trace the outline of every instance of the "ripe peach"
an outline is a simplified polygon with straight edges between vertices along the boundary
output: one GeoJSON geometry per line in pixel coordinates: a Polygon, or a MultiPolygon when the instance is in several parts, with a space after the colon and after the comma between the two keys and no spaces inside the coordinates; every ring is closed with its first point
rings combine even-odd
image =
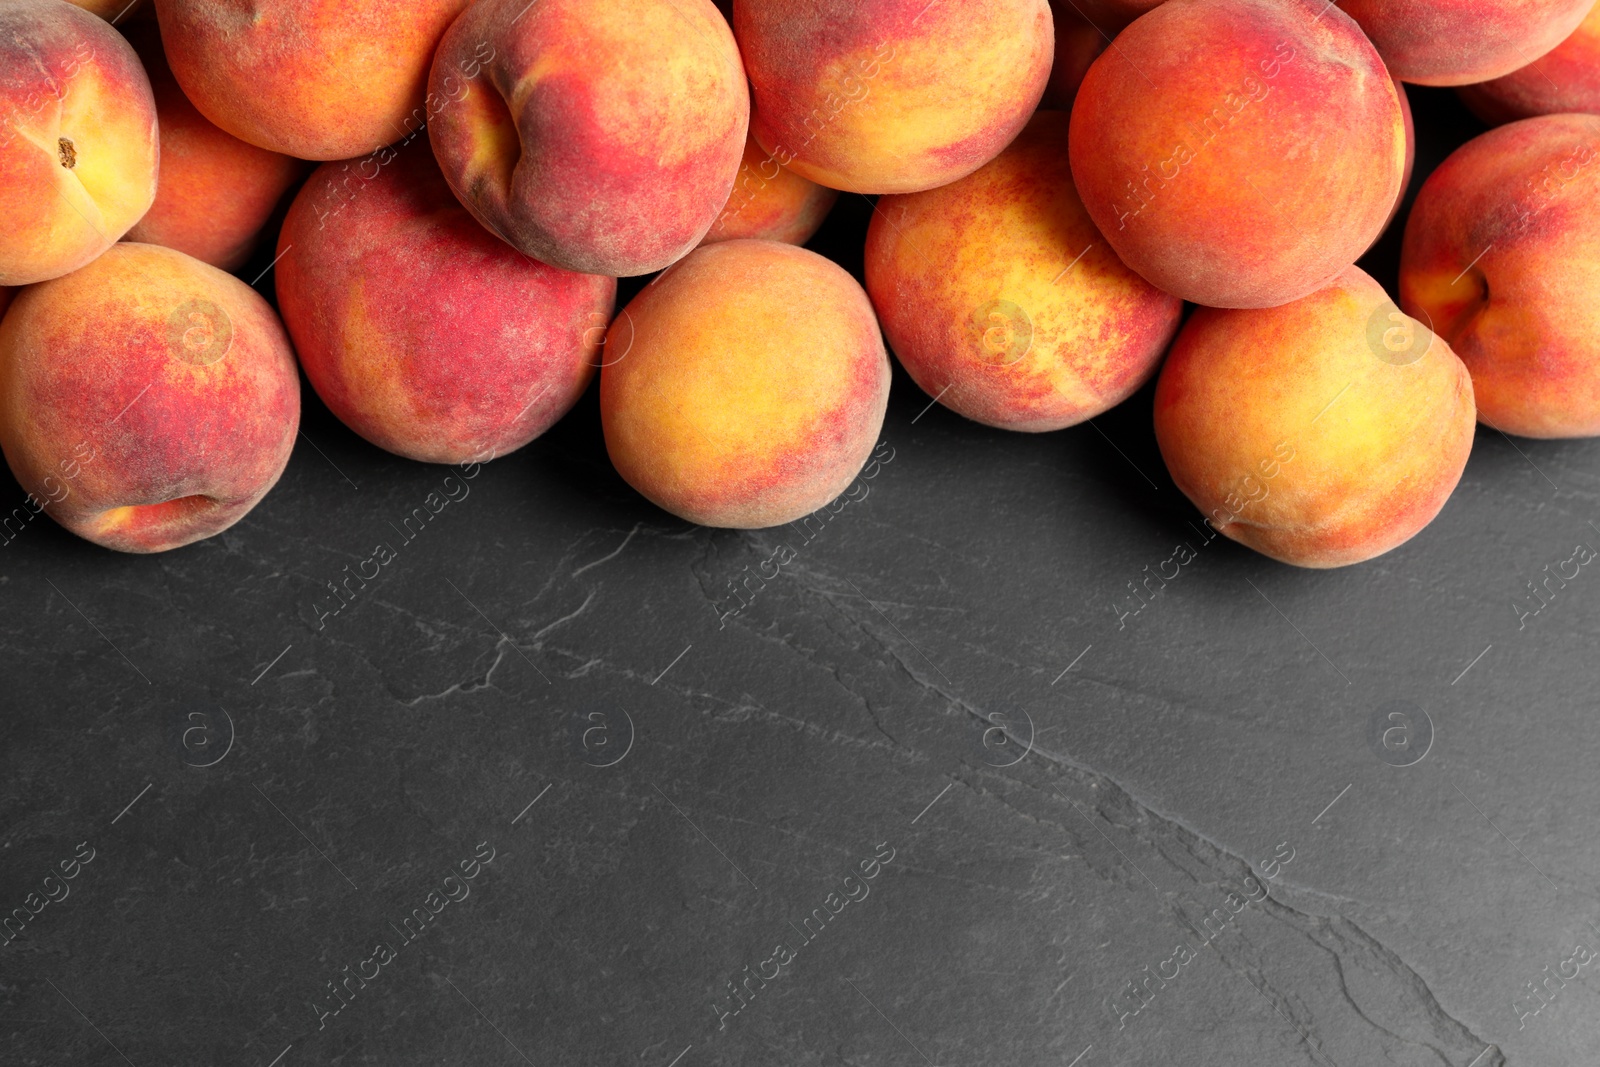
{"type": "Polygon", "coordinates": [[[1041,104],[1046,109],[1069,111],[1084,78],[1093,62],[1106,48],[1110,40],[1109,34],[1087,20],[1071,6],[1072,0],[1051,0],[1054,23],[1055,55],[1050,77],[1041,104]]]}
{"type": "Polygon", "coordinates": [[[809,251],[773,241],[733,240],[700,247],[637,295],[611,325],[601,377],[601,414],[608,451],[618,473],[646,498],[681,518],[704,525],[741,528],[771,527],[800,518],[835,499],[862,470],[883,424],[891,371],[870,301],[855,280],[839,266],[809,251]]]}
{"type": "Polygon", "coordinates": [[[454,198],[426,144],[405,147],[333,221],[319,214],[318,205],[341,176],[340,164],[325,164],[310,178],[288,214],[280,237],[276,284],[280,307],[308,379],[335,416],[368,441],[410,459],[440,463],[481,462],[521,447],[553,425],[581,396],[599,362],[595,358],[614,304],[617,283],[612,278],[566,272],[525,257],[482,228],[454,198]]]}
{"type": "Polygon", "coordinates": [[[1108,247],[1074,191],[1066,153],[1068,114],[1041,110],[1006,151],[971,176],[937,190],[882,198],[869,228],[865,264],[867,286],[893,350],[919,387],[949,408],[975,421],[1005,429],[1045,432],[1076,424],[1119,404],[1150,378],[1178,327],[1183,304],[1131,272],[1108,247]]]}
{"type": "Polygon", "coordinates": [[[239,140],[206,120],[186,97],[168,69],[156,24],[145,22],[126,31],[149,72],[159,117],[161,171],[155,200],[148,213],[127,233],[127,240],[171,247],[224,270],[235,270],[249,260],[261,230],[286,190],[303,174],[304,163],[239,140]]]}
{"type": "Polygon", "coordinates": [[[1401,188],[1408,142],[1393,80],[1355,23],[1322,0],[1169,0],[1132,24],[1090,68],[1073,110],[1070,145],[1073,176],[1090,215],[1123,260],[1148,281],[1186,300],[1218,307],[1269,307],[1295,300],[1325,285],[1362,254],[1382,231],[1401,188]]]}
{"type": "Polygon", "coordinates": [[[1377,47],[1392,74],[1405,81],[1430,86],[1462,85],[1497,78],[1536,60],[1559,45],[1577,27],[1595,0],[1337,0],[1339,6],[1355,19],[1377,47]]]}
{"type": "Polygon", "coordinates": [[[1154,426],[1162,454],[1176,484],[1220,532],[1276,560],[1304,567],[1329,568],[1370,559],[1410,539],[1436,517],[1461,477],[1472,445],[1475,417],[1472,380],[1445,342],[1399,312],[1377,283],[1353,266],[1328,287],[1289,305],[1263,310],[1199,309],[1181,331],[1157,383],[1154,426]]]}
{"type": "Polygon", "coordinates": [[[156,192],[158,174],[157,113],[150,85],[136,54],[120,34],[95,15],[59,0],[9,0],[0,6],[0,150],[0,285],[22,285],[57,277],[85,265],[115,243],[149,209],[156,192]]]}
{"type": "Polygon", "coordinates": [[[430,75],[431,96],[444,102],[427,127],[447,181],[477,219],[522,251],[551,265],[588,273],[633,276],[664,268],[698,245],[726,206],[739,169],[748,129],[749,95],[733,33],[709,0],[486,0],[479,0],[447,31],[430,75]]]}
{"type": "Polygon", "coordinates": [[[78,272],[25,289],[0,324],[0,446],[16,479],[67,529],[97,544],[127,552],[160,552],[217,534],[240,520],[280,478],[299,428],[299,385],[293,354],[278,318],[267,303],[240,280],[169,248],[123,242],[78,272]]]}
{"type": "Polygon", "coordinates": [[[1469,108],[1487,124],[1494,125],[1545,114],[1577,112],[1600,114],[1600,3],[1596,3],[1575,32],[1551,52],[1527,65],[1494,80],[1459,88],[1458,93],[1469,108]]]}
{"type": "Polygon", "coordinates": [[[1401,305],[1413,316],[1427,318],[1460,355],[1473,376],[1483,422],[1504,432],[1540,438],[1600,435],[1600,115],[1547,115],[1499,127],[1459,148],[1427,179],[1412,210],[1403,243],[1400,282],[1401,305]]]}
{"type": "Polygon", "coordinates": [[[346,159],[394,142],[411,132],[402,125],[409,120],[420,127],[428,65],[441,35],[470,0],[156,0],[156,8],[171,67],[186,95],[211,122],[239,139],[272,151],[311,160],[346,159]]]}
{"type": "Polygon", "coordinates": [[[817,185],[781,166],[751,138],[747,143],[733,194],[701,244],[741,238],[767,239],[802,246],[816,233],[837,201],[838,191],[817,185]]]}
{"type": "Polygon", "coordinates": [[[986,0],[981,4],[930,4],[925,0],[817,0],[798,6],[790,0],[734,0],[734,23],[751,82],[754,101],[752,132],[764,148],[801,176],[832,188],[863,193],[902,193],[931,189],[968,175],[1000,152],[1016,135],[1039,103],[1049,77],[1055,47],[1048,0],[986,0]]]}

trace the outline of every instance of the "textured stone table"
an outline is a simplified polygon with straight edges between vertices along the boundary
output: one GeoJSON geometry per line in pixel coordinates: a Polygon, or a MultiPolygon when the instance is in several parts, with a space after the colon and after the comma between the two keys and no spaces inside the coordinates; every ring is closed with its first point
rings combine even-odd
{"type": "MultiPolygon", "coordinates": [[[[1290,569],[1201,534],[1153,445],[1149,389],[1091,425],[1040,437],[992,432],[934,407],[898,372],[881,450],[843,505],[806,525],[749,534],[697,529],[652,509],[617,479],[604,454],[593,391],[567,421],[528,449],[470,472],[407,463],[363,444],[308,396],[303,439],[278,490],[227,535],[159,558],[100,552],[38,519],[0,551],[0,642],[6,667],[0,805],[0,906],[29,915],[0,947],[0,1063],[102,1065],[903,1065],[1314,1064],[1340,1067],[1595,1063],[1600,1056],[1594,973],[1600,970],[1595,706],[1600,580],[1586,569],[1519,629],[1529,583],[1600,537],[1600,444],[1514,441],[1484,430],[1457,496],[1423,537],[1372,564],[1325,574],[1290,569]],[[344,602],[327,593],[382,542],[394,555],[344,602]]],[[[1447,93],[1418,91],[1423,174],[1477,128],[1447,93]]],[[[847,197],[816,245],[856,270],[869,203],[847,197]]],[[[1367,264],[1393,290],[1398,233],[1367,264]]]]}

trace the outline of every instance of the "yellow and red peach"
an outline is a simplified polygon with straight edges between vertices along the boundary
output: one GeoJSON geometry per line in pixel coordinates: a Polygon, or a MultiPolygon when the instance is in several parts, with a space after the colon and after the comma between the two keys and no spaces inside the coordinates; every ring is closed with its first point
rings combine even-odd
{"type": "Polygon", "coordinates": [[[866,462],[883,424],[891,373],[876,319],[866,293],[844,269],[810,251],[774,241],[734,240],[700,247],[637,295],[610,326],[599,397],[606,445],[615,468],[642,495],[677,517],[710,526],[757,529],[793,522],[842,494],[866,462]]]}
{"type": "Polygon", "coordinates": [[[801,176],[832,188],[869,194],[916,192],[947,184],[973,172],[1000,152],[1020,130],[1039,103],[1049,77],[1054,51],[1051,13],[1047,0],[986,0],[981,4],[930,4],[925,0],[818,0],[799,6],[788,0],[734,0],[734,24],[750,78],[754,102],[751,130],[762,147],[801,176]]]}
{"type": "Polygon", "coordinates": [[[325,164],[311,177],[291,208],[280,236],[276,283],[279,305],[309,381],[333,414],[362,437],[391,452],[416,460],[443,463],[481,462],[513,451],[543,433],[573,406],[592,378],[615,299],[615,279],[564,271],[524,257],[480,226],[453,196],[426,144],[406,146],[333,220],[318,207],[342,176],[340,164],[325,164]]]}
{"type": "Polygon", "coordinates": [[[1129,26],[1089,70],[1074,107],[1070,140],[1073,177],[1090,215],[1124,262],[1152,283],[1189,301],[1219,307],[1270,307],[1294,300],[1327,284],[1367,249],[1384,228],[1400,190],[1408,142],[1395,86],[1374,49],[1347,15],[1309,0],[1169,0],[1129,26]]]}
{"type": "Polygon", "coordinates": [[[1088,69],[1111,41],[1110,31],[1106,31],[1088,21],[1070,5],[1070,0],[1050,0],[1054,19],[1055,55],[1050,77],[1041,102],[1041,108],[1069,111],[1088,69]]]}
{"type": "Polygon", "coordinates": [[[1506,433],[1542,438],[1600,436],[1600,115],[1571,114],[1538,117],[1499,127],[1459,148],[1427,179],[1412,209],[1401,254],[1400,302],[1409,314],[1428,319],[1460,356],[1473,376],[1482,422],[1506,433]]]}
{"type": "Polygon", "coordinates": [[[866,283],[894,353],[919,387],[950,409],[986,425],[1022,431],[1052,431],[1090,419],[1124,400],[1153,375],[1179,324],[1183,304],[1130,271],[1108,247],[1075,193],[1066,154],[1068,114],[1041,110],[1006,151],[971,176],[937,190],[880,198],[868,233],[865,262],[866,283]]]}
{"type": "Polygon", "coordinates": [[[23,290],[0,324],[0,446],[15,478],[63,527],[97,544],[127,552],[163,552],[218,533],[242,519],[276,483],[291,453],[299,422],[299,382],[289,341],[271,307],[242,281],[176,251],[152,245],[122,242],[79,271],[23,290]]]}
{"type": "Polygon", "coordinates": [[[1154,421],[1159,447],[1174,481],[1216,529],[1238,542],[1285,563],[1314,568],[1338,567],[1370,559],[1409,540],[1435,518],[1457,485],[1472,447],[1475,417],[1472,382],[1461,362],[1441,339],[1400,313],[1375,281],[1353,266],[1329,286],[1301,300],[1277,308],[1247,310],[1199,309],[1180,332],[1156,385],[1154,421]]]}
{"type": "Polygon", "coordinates": [[[747,143],[733,194],[701,244],[741,238],[763,239],[803,245],[816,233],[837,201],[838,191],[818,185],[781,166],[751,138],[747,143]]]}
{"type": "Polygon", "coordinates": [[[1357,22],[1377,48],[1391,72],[1403,81],[1432,86],[1462,85],[1498,78],[1538,59],[1556,47],[1579,25],[1594,0],[1335,0],[1357,22]]]}
{"type": "Polygon", "coordinates": [[[156,108],[149,82],[135,52],[118,32],[97,16],[59,0],[7,0],[0,13],[0,165],[0,285],[21,285],[58,277],[87,264],[117,241],[149,209],[156,192],[159,167],[156,108]]]}
{"type": "Polygon", "coordinates": [[[149,74],[158,110],[161,166],[156,198],[148,213],[127,233],[126,240],[171,247],[224,270],[235,270],[249,260],[260,233],[285,192],[305,172],[303,162],[241,141],[207,121],[185,96],[167,66],[156,25],[144,21],[126,31],[149,74]]]}
{"type": "Polygon", "coordinates": [[[1500,78],[1459,88],[1458,93],[1465,104],[1486,124],[1495,125],[1540,115],[1577,112],[1600,114],[1600,3],[1596,3],[1575,32],[1548,54],[1500,78]]]}
{"type": "Polygon", "coordinates": [[[449,30],[440,45],[430,80],[430,96],[442,102],[427,128],[446,178],[464,204],[480,221],[518,249],[553,266],[589,273],[631,277],[663,268],[698,245],[726,206],[741,164],[748,129],[749,95],[733,33],[710,0],[538,0],[478,0],[449,30]]]}
{"type": "Polygon", "coordinates": [[[429,65],[441,35],[470,0],[260,0],[220,3],[215,0],[157,0],[156,8],[170,65],[184,92],[206,118],[235,137],[268,150],[309,160],[338,160],[356,156],[405,138],[425,123],[424,89],[429,65]]]}

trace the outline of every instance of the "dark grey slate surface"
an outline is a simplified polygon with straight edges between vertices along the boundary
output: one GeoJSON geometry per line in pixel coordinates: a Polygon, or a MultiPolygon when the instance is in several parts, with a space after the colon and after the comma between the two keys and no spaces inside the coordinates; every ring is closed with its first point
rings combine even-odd
{"type": "MultiPolygon", "coordinates": [[[[584,1064],[1104,1065],[1108,1064],[1577,1065],[1600,1060],[1592,949],[1600,950],[1594,720],[1600,580],[1586,571],[1520,631],[1514,606],[1541,569],[1600,539],[1600,444],[1517,442],[1483,431],[1458,495],[1423,537],[1370,565],[1324,574],[1282,567],[1223,541],[1203,544],[1153,445],[1148,390],[1093,425],[1042,437],[992,432],[935,408],[900,374],[874,475],[809,540],[795,528],[748,534],[699,530],[652,509],[618,481],[605,459],[593,394],[546,439],[484,468],[351,605],[314,630],[314,599],[451,474],[377,452],[308,402],[304,443],[267,502],[223,537],[154,559],[94,550],[41,519],[0,552],[0,644],[7,670],[0,742],[0,907],[62,893],[0,949],[0,1063],[21,1065],[584,1064]],[[1146,609],[1120,622],[1115,605],[1183,541],[1198,554],[1146,609]],[[788,544],[796,559],[736,616],[728,586],[788,544]]],[[[1477,128],[1446,93],[1417,91],[1424,174],[1477,128]]],[[[816,245],[856,269],[868,203],[848,197],[816,245]]],[[[1398,240],[1391,235],[1367,264],[1392,291],[1398,240]]]]}

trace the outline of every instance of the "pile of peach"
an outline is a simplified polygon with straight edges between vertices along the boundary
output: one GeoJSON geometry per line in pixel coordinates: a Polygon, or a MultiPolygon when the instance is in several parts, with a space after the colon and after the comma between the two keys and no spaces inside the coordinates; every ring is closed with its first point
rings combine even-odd
{"type": "Polygon", "coordinates": [[[661,509],[701,524],[754,529],[793,521],[835,499],[866,463],[883,424],[894,356],[932,400],[1000,430],[1043,432],[1079,424],[1128,399],[1155,375],[1154,431],[1174,481],[1219,531],[1276,559],[1317,568],[1363,561],[1409,540],[1436,516],[1463,474],[1477,423],[1527,437],[1600,436],[1600,8],[1589,0],[635,0],[0,0],[0,310],[0,446],[31,507],[91,541],[128,552],[164,551],[220,532],[249,512],[282,475],[298,432],[301,372],[334,416],[372,444],[423,463],[480,463],[528,444],[576,404],[597,371],[605,444],[620,476],[661,509]],[[1416,150],[1404,83],[1452,87],[1491,128],[1428,176],[1405,225],[1398,303],[1354,264],[1395,220],[1416,150]],[[876,197],[863,282],[803,246],[843,193],[876,197]],[[234,275],[276,225],[276,309],[234,275]],[[616,279],[661,272],[618,312],[616,279]]]}

